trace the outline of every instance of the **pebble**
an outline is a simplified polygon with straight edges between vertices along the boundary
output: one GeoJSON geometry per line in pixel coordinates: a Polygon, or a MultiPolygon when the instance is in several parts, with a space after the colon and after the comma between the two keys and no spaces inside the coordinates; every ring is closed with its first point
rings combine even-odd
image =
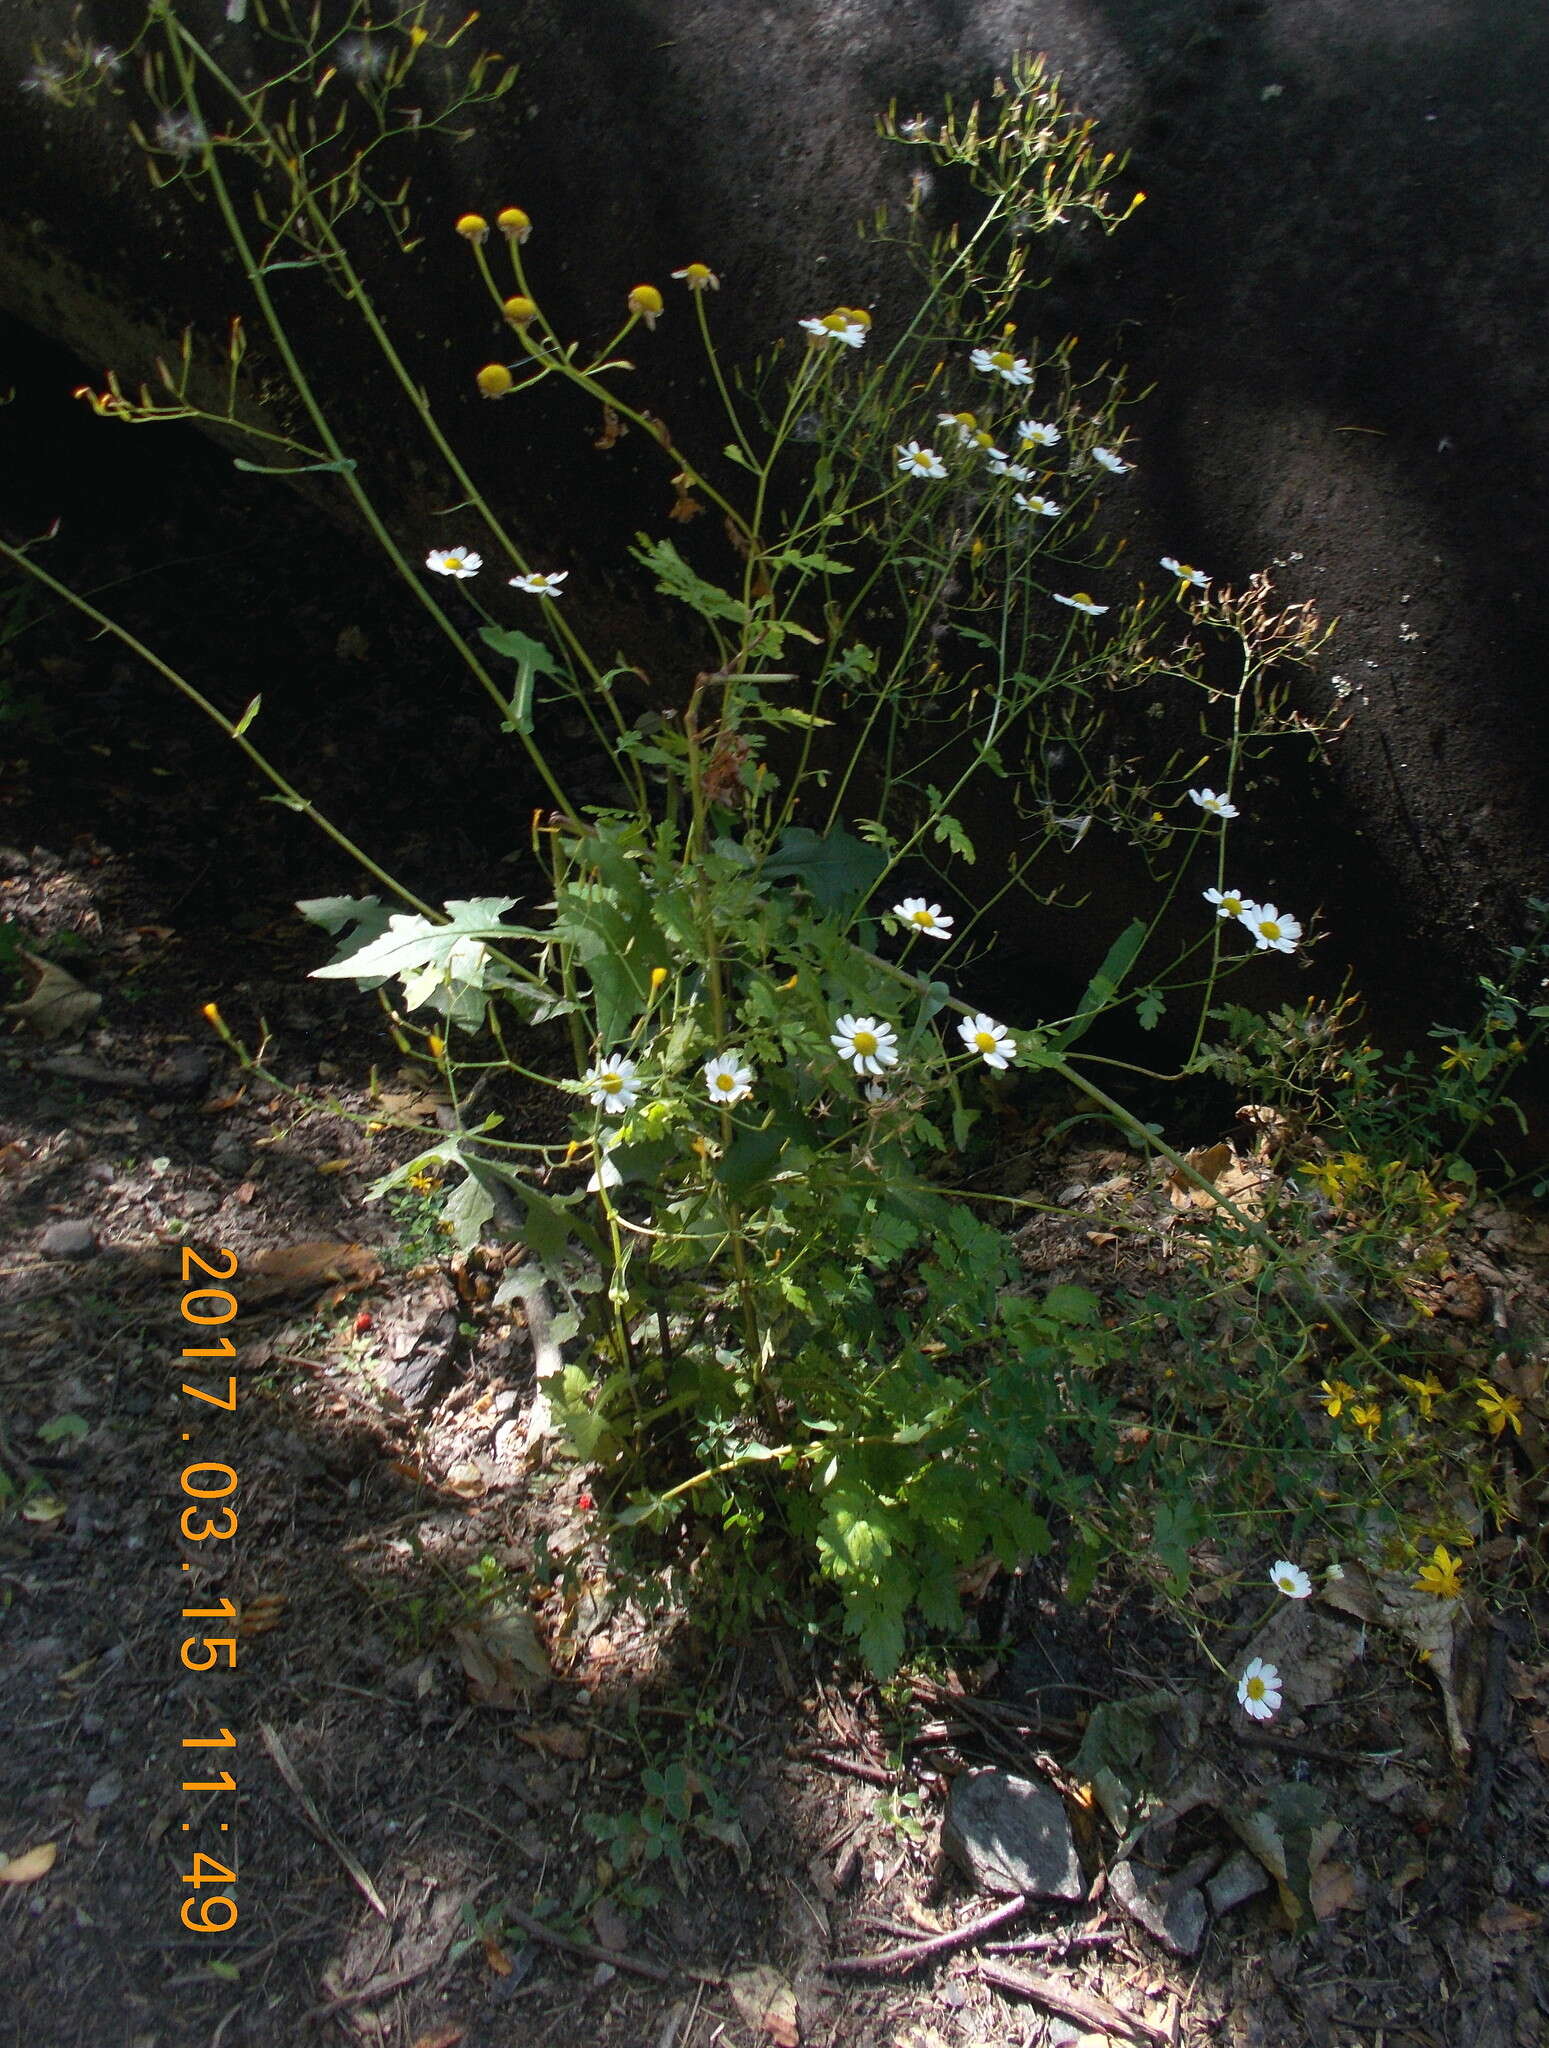
{"type": "Polygon", "coordinates": [[[942,1830],[942,1848],[978,1889],[1000,1894],[1073,1901],[1084,1896],[1086,1888],[1063,1800],[1049,1788],[993,1768],[954,1779],[942,1830]]]}
{"type": "Polygon", "coordinates": [[[1108,1892],[1132,1918],[1175,1954],[1188,1957],[1197,1954],[1205,1937],[1207,1915],[1204,1895],[1195,1887],[1179,1888],[1167,1883],[1151,1885],[1144,1882],[1132,1862],[1120,1861],[1110,1869],[1108,1892]]]}
{"type": "Polygon", "coordinates": [[[184,1195],[177,1205],[184,1216],[196,1218],[212,1214],[220,1205],[220,1198],[209,1190],[194,1190],[184,1195]]]}
{"type": "Polygon", "coordinates": [[[226,1174],[240,1174],[245,1167],[248,1159],[248,1145],[233,1133],[222,1132],[215,1139],[211,1148],[211,1163],[219,1171],[226,1174]]]}
{"type": "Polygon", "coordinates": [[[54,1259],[81,1260],[94,1256],[98,1248],[96,1233],[91,1223],[80,1220],[68,1220],[53,1224],[44,1231],[39,1243],[39,1248],[43,1256],[54,1259]]]}

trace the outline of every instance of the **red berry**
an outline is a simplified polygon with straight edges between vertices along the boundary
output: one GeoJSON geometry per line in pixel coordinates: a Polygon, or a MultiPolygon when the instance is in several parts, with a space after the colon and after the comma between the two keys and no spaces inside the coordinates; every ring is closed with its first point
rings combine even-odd
{"type": "Polygon", "coordinates": [[[353,1327],[356,1334],[362,1334],[373,1327],[373,1317],[370,1311],[362,1310],[356,1316],[353,1327]]]}
{"type": "Polygon", "coordinates": [[[589,1492],[582,1491],[578,1496],[577,1505],[581,1511],[591,1511],[595,1505],[593,1497],[589,1492]]]}

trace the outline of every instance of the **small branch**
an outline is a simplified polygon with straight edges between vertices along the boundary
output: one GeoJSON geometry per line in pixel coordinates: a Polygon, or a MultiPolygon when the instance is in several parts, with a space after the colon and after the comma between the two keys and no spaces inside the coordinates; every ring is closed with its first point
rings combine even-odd
{"type": "Polygon", "coordinates": [[[1080,1993],[1068,1987],[1038,1980],[1021,1971],[990,1960],[980,1959],[977,1965],[980,1976],[995,1987],[1026,1998],[1092,2032],[1120,2032],[1157,2042],[1170,2043],[1169,2031],[1141,2017],[1126,2012],[1093,1995],[1080,1993]]]}
{"type": "Polygon", "coordinates": [[[1024,1936],[1009,1941],[986,1944],[986,1953],[991,1955],[1047,1952],[1113,1945],[1125,1939],[1122,1929],[1105,1929],[1088,1932],[1074,1932],[1024,1936]]]}
{"type": "Polygon", "coordinates": [[[837,1958],[824,1965],[830,1974],[855,1975],[885,1972],[898,1967],[911,1966],[921,1960],[971,1944],[984,1935],[1010,1923],[1025,1911],[1028,1901],[1024,1895],[1018,1895],[998,1908],[958,1928],[939,1935],[867,1955],[837,1958]]]}
{"type": "Polygon", "coordinates": [[[673,1982],[675,1973],[646,1959],[561,1933],[541,1920],[508,1903],[503,1903],[501,1909],[502,1918],[518,1926],[533,1939],[583,1959],[607,1964],[618,1970],[664,1984],[673,1982]]]}
{"type": "Polygon", "coordinates": [[[308,1825],[314,1833],[338,1858],[372,1909],[385,1920],[391,1918],[372,1881],[359,1862],[325,1823],[317,1807],[305,1789],[276,1731],[268,1723],[260,1723],[261,1739],[285,1782],[296,1798],[308,1825]]]}
{"type": "Polygon", "coordinates": [[[837,1773],[858,1778],[875,1785],[891,1789],[903,1781],[900,1773],[837,1754],[812,1748],[794,1747],[786,1753],[794,1758],[810,1762],[837,1773]]]}

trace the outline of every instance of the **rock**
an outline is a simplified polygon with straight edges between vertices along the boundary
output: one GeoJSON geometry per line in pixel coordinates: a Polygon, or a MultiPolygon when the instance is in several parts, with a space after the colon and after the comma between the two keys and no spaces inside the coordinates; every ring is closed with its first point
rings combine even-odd
{"type": "Polygon", "coordinates": [[[152,1067],[148,1078],[151,1086],[161,1096],[181,1100],[197,1098],[205,1092],[213,1069],[209,1053],[192,1048],[185,1048],[172,1053],[152,1067]]]}
{"type": "Polygon", "coordinates": [[[196,1218],[211,1215],[220,1205],[220,1198],[210,1190],[196,1189],[184,1195],[177,1204],[184,1218],[196,1218]]]}
{"type": "Polygon", "coordinates": [[[1204,1939],[1207,1917],[1204,1894],[1195,1886],[1181,1887],[1174,1882],[1144,1883],[1136,1866],[1126,1860],[1115,1864],[1109,1874],[1108,1890],[1133,1920],[1179,1957],[1196,1955],[1204,1939]]]}
{"type": "Polygon", "coordinates": [[[239,1175],[245,1170],[249,1155],[249,1147],[242,1139],[229,1132],[222,1132],[215,1139],[211,1148],[211,1165],[222,1174],[239,1175]]]}
{"type": "Polygon", "coordinates": [[[1212,1914],[1219,1917],[1268,1888],[1270,1880],[1262,1865],[1244,1850],[1234,1854],[1205,1886],[1212,1914]]]}
{"type": "Polygon", "coordinates": [[[942,1830],[942,1847],[977,1888],[999,1894],[1071,1901],[1085,1897],[1086,1886],[1062,1799],[1050,1789],[1000,1770],[990,1769],[957,1778],[953,1783],[942,1830]]]}
{"type": "Polygon", "coordinates": [[[45,1230],[38,1245],[42,1255],[49,1258],[67,1260],[83,1260],[94,1256],[98,1248],[96,1233],[91,1223],[78,1220],[68,1220],[51,1225],[45,1230]]]}

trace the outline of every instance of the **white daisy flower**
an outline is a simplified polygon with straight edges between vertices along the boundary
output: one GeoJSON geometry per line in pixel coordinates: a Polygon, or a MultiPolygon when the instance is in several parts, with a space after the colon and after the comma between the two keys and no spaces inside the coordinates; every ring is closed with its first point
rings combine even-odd
{"type": "Polygon", "coordinates": [[[1018,492],[1014,496],[1014,503],[1031,514],[1051,518],[1060,516],[1061,508],[1055,501],[1039,494],[1026,494],[1018,492]]]}
{"type": "Polygon", "coordinates": [[[869,1102],[878,1103],[889,1100],[890,1092],[885,1083],[878,1080],[873,1080],[865,1083],[862,1090],[864,1096],[869,1102]]]}
{"type": "Polygon", "coordinates": [[[909,926],[925,935],[942,940],[949,938],[954,921],[951,916],[942,914],[940,904],[927,904],[924,898],[906,898],[893,907],[892,914],[909,926]]]}
{"type": "Polygon", "coordinates": [[[1053,447],[1059,443],[1062,437],[1058,428],[1051,422],[1026,420],[1019,422],[1018,433],[1023,446],[1053,447]]]}
{"type": "Polygon", "coordinates": [[[599,1062],[589,1069],[581,1083],[588,1089],[590,1103],[611,1116],[623,1116],[634,1104],[640,1093],[636,1063],[628,1058],[611,1062],[599,1062]]]}
{"type": "Polygon", "coordinates": [[[1303,1600],[1309,1597],[1312,1589],[1309,1575],[1292,1561],[1279,1559],[1274,1565],[1270,1574],[1271,1582],[1285,1597],[1295,1600],[1303,1600]]]}
{"type": "Polygon", "coordinates": [[[830,1041],[842,1057],[852,1062],[855,1073],[877,1076],[898,1062],[896,1034],[892,1026],[873,1017],[842,1015],[836,1019],[830,1041]]]}
{"type": "Polygon", "coordinates": [[[754,1077],[752,1069],[740,1063],[739,1055],[734,1052],[719,1055],[704,1065],[703,1072],[707,1091],[711,1100],[719,1104],[729,1106],[751,1095],[754,1077]]]}
{"type": "Polygon", "coordinates": [[[1029,386],[1032,381],[1032,372],[1027,360],[1006,349],[992,350],[980,347],[973,351],[970,359],[973,368],[985,374],[998,376],[1013,386],[1029,386]]]}
{"type": "Polygon", "coordinates": [[[426,567],[436,573],[460,579],[470,578],[478,573],[482,566],[482,557],[477,553],[461,547],[447,550],[432,550],[426,557],[426,567]]]}
{"type": "Polygon", "coordinates": [[[1008,477],[1018,483],[1028,483],[1034,481],[1035,472],[1024,465],[1008,461],[996,451],[991,451],[991,458],[988,464],[990,474],[997,477],[1008,477]]]}
{"type": "Polygon", "coordinates": [[[1125,461],[1114,451],[1102,446],[1095,446],[1091,451],[1094,462],[1115,475],[1127,474],[1135,465],[1125,461]]]}
{"type": "Polygon", "coordinates": [[[964,445],[975,444],[980,431],[976,414],[968,411],[942,413],[937,416],[937,425],[944,430],[950,429],[956,433],[960,443],[964,445]]]}
{"type": "Polygon", "coordinates": [[[1246,1666],[1238,1681],[1238,1701],[1246,1712],[1255,1720],[1268,1721],[1278,1712],[1282,1703],[1280,1676],[1276,1667],[1259,1658],[1254,1658],[1246,1666]]]}
{"type": "Polygon", "coordinates": [[[1180,579],[1182,583],[1201,589],[1207,588],[1212,578],[1200,570],[1171,557],[1160,558],[1161,566],[1180,579]]]}
{"type": "Polygon", "coordinates": [[[1054,601],[1093,616],[1104,614],[1111,607],[1095,602],[1087,592],[1079,592],[1072,595],[1053,594],[1054,601]]]}
{"type": "Polygon", "coordinates": [[[1209,788],[1189,789],[1188,795],[1200,808],[1213,816],[1226,820],[1235,818],[1240,815],[1237,809],[1230,801],[1227,792],[1217,793],[1209,788]]]}
{"type": "Polygon", "coordinates": [[[1220,917],[1230,919],[1240,919],[1252,913],[1257,907],[1253,902],[1236,891],[1211,888],[1203,892],[1205,899],[1216,906],[1220,917]]]}
{"type": "Polygon", "coordinates": [[[511,587],[539,597],[555,599],[562,595],[561,586],[570,572],[569,571],[546,573],[532,573],[508,579],[511,587]]]}
{"type": "Polygon", "coordinates": [[[947,474],[946,468],[932,449],[922,447],[916,440],[899,446],[895,450],[900,471],[905,474],[930,479],[944,478],[947,474]]]}
{"type": "Polygon", "coordinates": [[[1247,905],[1239,918],[1253,934],[1258,950],[1272,950],[1286,954],[1293,952],[1304,931],[1298,920],[1287,913],[1282,913],[1271,903],[1259,905],[1247,905]]]}
{"type": "Polygon", "coordinates": [[[989,1067],[1000,1071],[1008,1068],[1016,1052],[1016,1044],[1005,1027],[982,1013],[970,1019],[962,1019],[958,1028],[961,1039],[969,1051],[980,1056],[989,1067]]]}
{"type": "Polygon", "coordinates": [[[821,344],[836,342],[854,349],[863,345],[867,337],[867,328],[847,311],[837,310],[825,316],[804,319],[798,322],[799,327],[821,344]]]}

